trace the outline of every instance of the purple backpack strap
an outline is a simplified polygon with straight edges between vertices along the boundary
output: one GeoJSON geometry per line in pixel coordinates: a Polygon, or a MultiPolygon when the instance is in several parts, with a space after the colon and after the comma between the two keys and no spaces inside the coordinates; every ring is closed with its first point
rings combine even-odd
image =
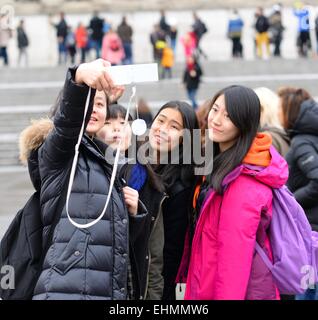
{"type": "Polygon", "coordinates": [[[255,248],[258,253],[261,257],[263,261],[270,271],[272,271],[273,267],[273,265],[269,258],[265,252],[257,242],[255,244],[255,248]]]}

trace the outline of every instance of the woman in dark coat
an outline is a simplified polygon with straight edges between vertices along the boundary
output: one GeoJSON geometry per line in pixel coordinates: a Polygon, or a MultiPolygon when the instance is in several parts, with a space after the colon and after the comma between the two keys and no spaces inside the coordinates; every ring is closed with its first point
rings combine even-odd
{"type": "Polygon", "coordinates": [[[49,231],[55,215],[61,215],[55,228],[52,240],[45,258],[42,271],[34,291],[33,300],[73,300],[128,299],[128,272],[129,268],[128,249],[128,234],[130,220],[141,229],[147,211],[138,203],[138,193],[130,188],[123,188],[116,178],[110,202],[105,214],[99,222],[88,228],[77,228],[69,221],[64,205],[61,213],[56,211],[69,176],[74,156],[75,146],[79,137],[83,119],[85,103],[91,86],[91,93],[87,115],[85,119],[85,133],[80,141],[78,161],[68,208],[69,214],[76,223],[83,224],[91,222],[97,218],[103,210],[109,190],[112,166],[106,162],[104,155],[106,146],[95,138],[95,133],[104,125],[108,100],[106,93],[115,99],[122,94],[123,88],[114,86],[104,68],[110,65],[102,59],[81,65],[77,68],[72,68],[68,71],[60,104],[54,119],[54,126],[38,151],[38,160],[41,183],[41,195],[40,200],[43,225],[43,244],[47,241],[49,231]]]}
{"type": "MultiPolygon", "coordinates": [[[[161,237],[164,241],[163,254],[163,266],[162,273],[164,281],[163,295],[162,300],[175,300],[176,277],[182,256],[186,232],[189,224],[189,218],[192,208],[192,197],[194,188],[196,184],[196,180],[194,172],[194,159],[192,151],[194,138],[194,130],[196,129],[200,132],[197,118],[194,109],[188,104],[181,101],[170,101],[161,108],[155,117],[150,130],[149,137],[150,149],[152,153],[153,168],[164,184],[168,197],[162,204],[162,227],[161,237]],[[184,150],[188,153],[185,155],[184,150]]],[[[160,237],[158,232],[157,237],[153,236],[149,240],[156,242],[160,241],[160,237]]],[[[200,143],[200,134],[198,135],[200,143]]]]}
{"type": "MultiPolygon", "coordinates": [[[[299,88],[281,88],[278,93],[281,99],[281,120],[291,139],[291,144],[290,149],[286,156],[289,167],[289,177],[287,185],[303,208],[314,231],[318,231],[318,124],[318,105],[306,90],[299,88]]],[[[296,299],[305,300],[318,300],[317,284],[315,289],[308,289],[304,295],[297,296],[296,299]]]]}

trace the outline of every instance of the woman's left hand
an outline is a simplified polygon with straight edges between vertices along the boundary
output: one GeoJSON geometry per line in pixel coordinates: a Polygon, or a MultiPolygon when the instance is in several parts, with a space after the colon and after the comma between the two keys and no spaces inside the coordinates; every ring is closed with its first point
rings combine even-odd
{"type": "Polygon", "coordinates": [[[127,186],[123,188],[124,197],[126,205],[128,209],[128,212],[132,215],[136,215],[138,210],[138,205],[139,195],[138,191],[127,186]]]}

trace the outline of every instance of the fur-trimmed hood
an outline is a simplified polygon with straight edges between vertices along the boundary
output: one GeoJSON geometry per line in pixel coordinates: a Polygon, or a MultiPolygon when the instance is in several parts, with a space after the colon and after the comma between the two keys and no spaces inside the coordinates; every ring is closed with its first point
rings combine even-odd
{"type": "Polygon", "coordinates": [[[43,118],[31,121],[31,125],[24,129],[21,133],[19,139],[19,157],[22,164],[27,165],[29,157],[31,152],[39,148],[45,140],[53,128],[53,121],[48,118],[43,118]]]}

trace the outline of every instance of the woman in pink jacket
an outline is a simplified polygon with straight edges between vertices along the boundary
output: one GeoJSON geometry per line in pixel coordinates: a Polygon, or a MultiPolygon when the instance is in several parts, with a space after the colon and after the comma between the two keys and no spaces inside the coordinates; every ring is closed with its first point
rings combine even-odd
{"type": "MultiPolygon", "coordinates": [[[[230,86],[218,92],[212,101],[208,119],[209,139],[214,143],[214,157],[212,174],[207,178],[208,189],[201,188],[202,205],[197,200],[197,208],[200,213],[195,228],[187,277],[185,299],[240,300],[260,300],[279,299],[279,295],[271,273],[255,250],[256,240],[272,259],[272,255],[270,243],[267,233],[272,214],[272,189],[282,187],[285,183],[288,176],[287,164],[271,145],[271,137],[264,133],[258,133],[260,117],[260,101],[252,89],[241,86],[230,86]]],[[[182,266],[188,254],[185,250],[182,266]]],[[[179,270],[180,277],[184,270],[179,270]]]]}
{"type": "Polygon", "coordinates": [[[125,55],[123,45],[121,40],[117,33],[111,29],[105,34],[105,35],[103,39],[102,46],[102,58],[108,61],[113,65],[120,65],[125,57],[125,55]]]}

